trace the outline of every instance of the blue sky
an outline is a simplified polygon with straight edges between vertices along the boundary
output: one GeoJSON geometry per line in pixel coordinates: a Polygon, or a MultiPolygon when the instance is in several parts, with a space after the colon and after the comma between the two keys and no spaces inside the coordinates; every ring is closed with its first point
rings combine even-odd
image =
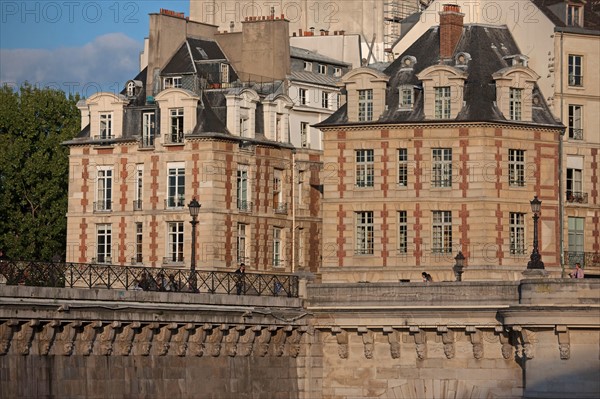
{"type": "Polygon", "coordinates": [[[162,8],[183,12],[189,16],[189,0],[101,0],[91,1],[59,0],[55,1],[49,0],[30,1],[26,0],[0,0],[0,83],[17,86],[26,81],[39,86],[51,86],[67,92],[78,92],[87,97],[100,89],[119,92],[127,80],[134,77],[139,70],[139,55],[143,47],[143,40],[148,34],[148,14],[158,12],[162,8]]]}

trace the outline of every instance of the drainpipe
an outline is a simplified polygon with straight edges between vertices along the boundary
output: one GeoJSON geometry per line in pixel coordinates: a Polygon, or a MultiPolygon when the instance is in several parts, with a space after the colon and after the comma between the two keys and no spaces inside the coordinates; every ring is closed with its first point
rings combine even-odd
{"type": "MultiPolygon", "coordinates": [[[[558,172],[559,186],[559,246],[560,255],[561,275],[562,279],[566,277],[565,270],[565,261],[564,254],[565,250],[564,239],[564,220],[565,216],[564,209],[563,192],[564,194],[563,185],[563,139],[565,131],[564,127],[559,137],[558,148],[558,158],[559,168],[558,172]]],[[[563,83],[564,78],[563,37],[563,32],[560,32],[560,87],[559,91],[560,99],[560,118],[564,126],[564,112],[563,83]]]]}
{"type": "Polygon", "coordinates": [[[296,151],[294,148],[292,151],[292,180],[291,178],[292,186],[292,197],[291,199],[292,213],[292,259],[291,272],[294,273],[295,271],[295,267],[296,235],[296,224],[295,211],[296,207],[295,194],[295,181],[296,161],[295,159],[296,151]]]}

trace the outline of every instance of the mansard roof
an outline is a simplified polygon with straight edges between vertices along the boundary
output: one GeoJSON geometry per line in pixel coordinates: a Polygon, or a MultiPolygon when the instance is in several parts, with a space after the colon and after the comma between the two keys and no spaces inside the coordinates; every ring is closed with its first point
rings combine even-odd
{"type": "MultiPolygon", "coordinates": [[[[463,70],[466,76],[464,88],[464,105],[455,119],[445,121],[500,122],[508,122],[496,106],[496,91],[495,82],[492,75],[496,72],[511,65],[511,56],[518,55],[520,51],[508,29],[504,26],[473,25],[465,25],[462,36],[457,44],[452,60],[441,62],[439,48],[439,27],[432,27],[425,33],[383,72],[390,77],[386,91],[386,108],[379,120],[365,123],[408,123],[429,122],[425,119],[424,110],[423,86],[417,75],[427,68],[437,65],[445,65],[463,70]],[[399,107],[399,86],[414,86],[414,105],[411,111],[399,107]],[[454,59],[461,53],[468,53],[466,65],[457,66],[454,59]],[[407,56],[416,61],[411,67],[407,67],[403,62],[407,56]]],[[[532,122],[523,122],[509,121],[513,123],[561,126],[559,122],[554,118],[536,83],[533,90],[533,95],[537,102],[533,107],[532,122]]],[[[329,118],[316,126],[322,127],[347,123],[346,107],[342,107],[329,118]]]]}
{"type": "Polygon", "coordinates": [[[167,63],[161,72],[162,75],[183,74],[191,74],[196,73],[199,65],[208,62],[212,63],[220,61],[228,62],[227,58],[216,41],[208,39],[190,38],[189,36],[167,63]]]}
{"type": "Polygon", "coordinates": [[[550,21],[558,28],[565,28],[577,30],[585,30],[600,31],[600,6],[597,1],[588,0],[578,2],[584,7],[583,23],[583,27],[578,27],[568,26],[563,19],[560,18],[550,7],[560,3],[565,3],[565,0],[531,0],[550,21]]]}
{"type": "Polygon", "coordinates": [[[290,58],[296,58],[311,61],[334,65],[342,67],[349,67],[352,65],[350,64],[318,53],[317,52],[293,46],[290,46],[290,58]]]}

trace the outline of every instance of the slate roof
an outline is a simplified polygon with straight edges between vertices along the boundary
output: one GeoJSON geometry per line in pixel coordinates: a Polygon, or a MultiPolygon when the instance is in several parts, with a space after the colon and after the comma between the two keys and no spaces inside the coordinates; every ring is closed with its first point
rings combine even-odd
{"type": "MultiPolygon", "coordinates": [[[[584,6],[584,23],[583,27],[569,27],[570,29],[589,30],[593,30],[597,31],[600,30],[600,6],[597,1],[595,5],[593,0],[588,0],[584,6]]],[[[568,27],[564,21],[552,11],[549,7],[559,3],[564,3],[564,0],[531,0],[555,26],[561,28],[568,27]]]]}
{"type": "Polygon", "coordinates": [[[344,67],[350,67],[351,64],[332,58],[322,55],[316,52],[297,47],[290,46],[290,58],[297,58],[310,61],[320,62],[333,65],[344,67]]]}
{"type": "MultiPolygon", "coordinates": [[[[454,120],[444,120],[444,122],[461,121],[486,122],[506,122],[529,125],[536,124],[562,126],[552,115],[537,85],[533,88],[533,96],[538,98],[539,104],[533,107],[533,122],[506,121],[495,103],[496,97],[495,85],[492,74],[510,65],[511,60],[504,57],[521,54],[512,36],[506,26],[465,25],[461,38],[456,47],[454,55],[463,52],[470,53],[471,59],[464,70],[467,75],[464,92],[465,105],[454,120]]],[[[422,84],[417,78],[417,74],[429,66],[440,64],[439,45],[439,30],[437,26],[427,31],[383,72],[390,77],[387,87],[386,96],[387,109],[376,122],[357,122],[361,124],[378,123],[394,123],[441,122],[424,119],[424,104],[422,84]],[[399,85],[411,85],[415,87],[413,109],[409,111],[399,110],[399,85]],[[414,56],[417,60],[413,69],[403,69],[401,64],[402,58],[407,55],[414,56]]],[[[345,105],[316,127],[347,124],[347,109],[345,105]]],[[[454,66],[454,59],[449,65],[454,66]]]]}
{"type": "Polygon", "coordinates": [[[161,71],[161,75],[196,73],[196,65],[207,62],[227,61],[227,59],[217,42],[213,40],[189,38],[189,36],[167,63],[161,71]]]}
{"type": "Polygon", "coordinates": [[[340,79],[341,78],[337,77],[306,71],[292,71],[288,76],[290,80],[295,81],[317,84],[321,85],[336,86],[340,79]]]}

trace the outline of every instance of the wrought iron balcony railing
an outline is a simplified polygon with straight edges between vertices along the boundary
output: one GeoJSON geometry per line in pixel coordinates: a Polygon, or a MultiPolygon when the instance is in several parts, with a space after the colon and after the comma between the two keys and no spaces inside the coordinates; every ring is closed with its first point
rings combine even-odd
{"type": "Polygon", "coordinates": [[[133,203],[133,210],[136,211],[141,211],[142,209],[142,200],[134,200],[133,203]]]}
{"type": "Polygon", "coordinates": [[[238,199],[237,203],[237,207],[240,212],[242,212],[251,213],[252,211],[253,203],[246,200],[240,200],[238,199]]]}
{"type": "Polygon", "coordinates": [[[154,136],[149,136],[151,137],[145,136],[147,137],[142,137],[140,140],[140,148],[154,148],[155,146],[154,142],[155,140],[154,136]]]}
{"type": "Polygon", "coordinates": [[[566,200],[568,203],[572,203],[587,204],[588,202],[588,193],[577,192],[568,190],[566,193],[566,200]]]}
{"type": "Polygon", "coordinates": [[[184,133],[181,131],[177,132],[175,132],[169,133],[164,135],[164,143],[167,144],[183,144],[184,142],[184,133]]]}
{"type": "Polygon", "coordinates": [[[74,288],[95,288],[156,291],[194,292],[216,294],[237,294],[239,287],[241,294],[258,296],[279,295],[298,298],[299,280],[298,276],[287,274],[277,274],[247,273],[241,276],[233,272],[207,271],[197,271],[193,273],[188,270],[178,270],[166,268],[150,268],[127,266],[90,264],[20,261],[2,261],[0,263],[0,281],[10,285],[74,288]]]}
{"type": "Polygon", "coordinates": [[[585,252],[569,251],[565,251],[564,255],[565,259],[565,264],[571,267],[574,267],[575,263],[580,263],[581,267],[585,269],[594,268],[600,270],[600,252],[585,252]]]}
{"type": "Polygon", "coordinates": [[[583,129],[569,127],[568,132],[569,130],[569,138],[575,140],[583,140],[583,129]]]}
{"type": "Polygon", "coordinates": [[[174,254],[170,256],[168,256],[163,258],[163,264],[166,265],[184,264],[184,259],[183,255],[180,255],[174,254]]]}
{"type": "Polygon", "coordinates": [[[185,208],[185,198],[183,197],[175,198],[177,197],[169,197],[168,199],[164,200],[165,208],[165,210],[170,209],[174,210],[181,209],[185,208]]]}
{"type": "Polygon", "coordinates": [[[94,140],[100,141],[109,140],[114,140],[115,138],[115,136],[111,134],[103,134],[99,135],[95,135],[94,137],[94,140]]]}
{"type": "Polygon", "coordinates": [[[287,203],[278,203],[280,204],[276,204],[274,208],[274,212],[278,214],[287,214],[288,212],[288,210],[287,203]]]}
{"type": "Polygon", "coordinates": [[[108,212],[112,211],[112,201],[110,200],[106,200],[102,201],[98,201],[94,202],[94,212],[108,212]]]}

